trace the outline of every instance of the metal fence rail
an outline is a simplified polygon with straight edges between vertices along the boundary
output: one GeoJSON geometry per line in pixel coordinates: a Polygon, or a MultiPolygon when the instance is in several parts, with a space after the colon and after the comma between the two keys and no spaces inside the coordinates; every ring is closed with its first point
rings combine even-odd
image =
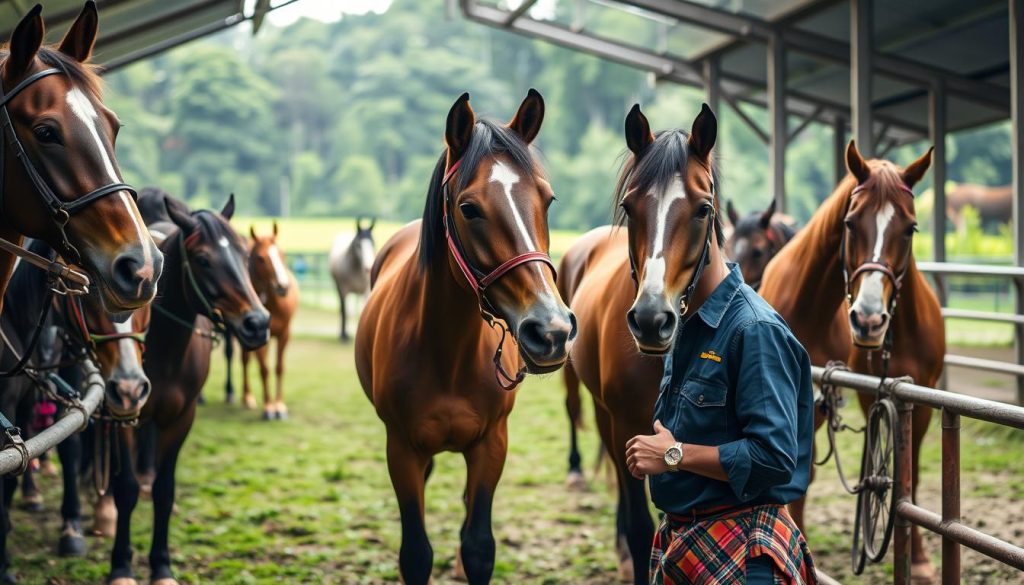
{"type": "MultiPolygon", "coordinates": [[[[894,584],[903,585],[910,584],[910,528],[913,523],[942,536],[942,581],[944,585],[960,583],[960,545],[965,546],[1024,572],[1024,548],[991,536],[961,522],[960,515],[960,416],[1024,430],[1024,407],[937,390],[900,379],[889,379],[884,387],[896,404],[899,412],[899,430],[895,457],[900,458],[899,477],[894,478],[898,499],[894,548],[894,584]],[[911,451],[912,425],[912,412],[914,405],[928,406],[942,410],[942,514],[937,514],[914,504],[912,500],[912,455],[911,451]]],[[[876,377],[845,371],[814,366],[812,370],[814,381],[820,384],[830,384],[877,396],[881,380],[876,377]]]]}
{"type": "Polygon", "coordinates": [[[83,409],[65,409],[66,414],[49,427],[25,442],[26,452],[11,448],[0,450],[0,475],[5,475],[23,468],[30,460],[39,456],[81,429],[102,401],[104,393],[104,381],[92,360],[84,360],[82,364],[86,390],[81,402],[83,409]]]}

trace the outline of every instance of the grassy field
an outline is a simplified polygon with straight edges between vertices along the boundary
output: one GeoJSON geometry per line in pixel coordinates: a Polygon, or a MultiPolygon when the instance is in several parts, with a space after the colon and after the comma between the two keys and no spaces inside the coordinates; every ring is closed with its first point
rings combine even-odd
{"type": "MultiPolygon", "coordinates": [[[[177,512],[172,521],[172,553],[181,581],[192,584],[297,583],[392,583],[397,582],[398,514],[385,466],[383,428],[355,379],[351,347],[338,344],[333,337],[333,315],[303,309],[290,355],[287,388],[292,419],[278,423],[261,422],[257,413],[222,404],[223,362],[217,358],[206,391],[207,399],[182,454],[178,474],[177,512]]],[[[613,539],[614,500],[606,483],[594,480],[588,493],[570,493],[564,487],[567,433],[560,376],[530,378],[520,391],[511,420],[509,457],[495,504],[495,531],[498,547],[495,584],[598,584],[615,582],[613,539]]],[[[966,423],[963,436],[964,518],[969,522],[1017,543],[1024,532],[1024,465],[1020,438],[966,423]]],[[[101,582],[107,571],[110,542],[90,537],[90,553],[86,559],[56,559],[53,554],[59,530],[59,487],[55,480],[43,480],[47,509],[38,515],[15,510],[11,547],[14,567],[24,583],[65,585],[101,582]]],[[[809,537],[819,565],[847,583],[881,583],[889,573],[889,565],[871,567],[865,579],[851,578],[847,564],[853,497],[841,493],[831,464],[819,469],[809,509],[809,537]]],[[[461,500],[465,472],[460,456],[441,455],[427,491],[428,527],[435,553],[435,584],[453,583],[452,565],[463,511],[461,500]]],[[[924,477],[920,501],[938,511],[939,436],[935,420],[923,451],[924,477]]],[[[964,554],[966,583],[1022,583],[1020,576],[972,554],[964,554]]],[[[145,581],[152,507],[144,500],[136,510],[133,536],[138,576],[145,581]]],[[[854,466],[860,448],[856,435],[846,436],[841,450],[847,466],[854,466]]],[[[588,470],[598,445],[591,426],[582,435],[582,450],[588,470]]],[[[929,547],[937,563],[941,546],[932,537],[929,547]]],[[[857,425],[860,416],[850,407],[847,419],[857,425]]]]}

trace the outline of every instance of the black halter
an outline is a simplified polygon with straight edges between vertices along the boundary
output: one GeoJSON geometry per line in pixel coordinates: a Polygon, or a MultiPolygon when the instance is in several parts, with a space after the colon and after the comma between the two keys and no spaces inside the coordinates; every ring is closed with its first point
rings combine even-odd
{"type": "Polygon", "coordinates": [[[0,85],[0,123],[3,127],[4,136],[0,138],[0,216],[5,213],[6,196],[5,157],[4,146],[9,145],[22,164],[37,193],[49,211],[53,222],[59,231],[61,238],[61,255],[74,264],[80,263],[81,259],[80,253],[70,242],[66,232],[66,227],[73,215],[103,197],[121,191],[126,191],[137,200],[137,191],[128,184],[117,182],[101,187],[70,201],[65,201],[56,195],[35,167],[17,136],[8,108],[8,103],[23,90],[38,80],[48,76],[62,73],[57,68],[50,68],[31,75],[6,93],[0,85]]]}

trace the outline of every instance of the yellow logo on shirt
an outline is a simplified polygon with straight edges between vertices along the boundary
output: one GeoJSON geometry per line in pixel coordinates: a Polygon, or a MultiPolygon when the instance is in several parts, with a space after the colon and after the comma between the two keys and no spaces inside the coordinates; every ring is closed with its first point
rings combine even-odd
{"type": "Polygon", "coordinates": [[[701,352],[699,357],[702,359],[708,359],[718,363],[722,362],[722,357],[716,354],[715,350],[710,350],[703,352],[701,352]]]}

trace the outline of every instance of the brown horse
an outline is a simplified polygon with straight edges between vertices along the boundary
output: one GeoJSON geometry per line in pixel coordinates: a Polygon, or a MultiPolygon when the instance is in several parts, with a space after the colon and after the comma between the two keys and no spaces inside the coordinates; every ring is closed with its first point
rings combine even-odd
{"type": "MultiPolygon", "coordinates": [[[[887,376],[911,376],[919,385],[936,386],[942,370],[945,351],[944,324],[937,298],[917,268],[912,254],[912,240],[917,225],[912,187],[918,183],[930,166],[931,150],[904,170],[885,160],[864,161],[852,140],[845,155],[850,172],[791,243],[766,268],[760,293],[785,318],[810,355],[812,363],[821,365],[832,359],[844,359],[854,371],[883,376],[883,362],[878,352],[888,340],[892,347],[887,376]]],[[[931,409],[917,405],[913,413],[913,473],[915,498],[917,490],[920,447],[931,417],[931,409]]],[[[933,573],[918,527],[913,527],[912,556],[914,573],[925,577],[933,573]]],[[[802,526],[804,499],[790,505],[796,521],[802,526]]],[[[858,397],[865,413],[873,398],[859,392],[858,397]]]]}
{"type": "MultiPolygon", "coordinates": [[[[77,360],[86,353],[95,359],[107,384],[101,411],[111,417],[130,420],[138,415],[149,394],[149,383],[142,369],[141,349],[149,318],[149,306],[136,310],[131,319],[123,323],[114,322],[106,311],[97,290],[84,297],[60,296],[55,299],[46,336],[39,344],[33,361],[36,367],[66,364],[58,374],[72,387],[78,387],[81,376],[77,360]]],[[[15,271],[5,294],[20,310],[4,312],[0,317],[5,339],[12,343],[11,352],[0,361],[8,362],[31,345],[29,339],[34,334],[36,315],[42,311],[48,285],[46,273],[26,263],[20,263],[15,271]]],[[[63,468],[64,491],[61,509],[63,520],[57,551],[64,557],[85,554],[86,543],[81,529],[78,484],[81,455],[81,436],[75,433],[56,446],[63,468]]],[[[27,376],[0,378],[0,407],[20,428],[31,428],[32,407],[36,402],[36,386],[27,376]],[[28,407],[16,415],[14,405],[24,405],[28,407]]],[[[13,576],[7,573],[6,529],[0,532],[0,574],[3,582],[14,582],[13,576]]],[[[17,477],[5,478],[6,489],[4,501],[0,507],[1,525],[8,526],[7,512],[17,477]]],[[[33,240],[27,249],[49,260],[56,258],[53,249],[40,240],[33,240]]],[[[22,477],[26,485],[32,482],[31,472],[22,477]]]]}
{"type": "Polygon", "coordinates": [[[963,214],[964,207],[970,206],[977,210],[982,225],[991,224],[1002,225],[1010,221],[1012,217],[1012,185],[993,187],[971,184],[959,184],[947,194],[946,204],[947,216],[961,234],[966,228],[966,224],[963,214]]]}
{"type": "MultiPolygon", "coordinates": [[[[154,514],[153,538],[149,558],[151,582],[157,585],[174,585],[168,542],[169,521],[174,502],[176,464],[178,455],[194,420],[199,393],[208,375],[213,334],[211,322],[230,329],[245,349],[254,349],[268,342],[269,315],[259,301],[250,280],[246,262],[247,252],[243,240],[227,223],[234,211],[233,196],[220,213],[204,210],[190,213],[185,205],[169,197],[164,197],[169,224],[157,224],[167,236],[160,245],[168,266],[160,282],[161,295],[153,305],[153,313],[144,360],[145,371],[152,384],[151,396],[141,414],[142,433],[148,424],[155,432],[156,475],[152,491],[154,514]]],[[[117,524],[108,582],[114,585],[135,585],[132,568],[131,516],[139,495],[139,485],[132,464],[115,467],[110,486],[117,509],[117,524]]],[[[119,438],[120,462],[135,462],[135,432],[128,428],[119,438]]]]}
{"type": "Polygon", "coordinates": [[[250,383],[248,367],[251,353],[256,355],[263,389],[264,420],[287,418],[287,409],[283,396],[284,354],[290,337],[291,323],[299,303],[299,291],[296,279],[285,263],[284,255],[277,243],[278,227],[274,220],[272,236],[257,236],[254,226],[250,228],[251,242],[249,253],[249,272],[255,291],[270,314],[270,336],[277,340],[275,369],[276,395],[271,399],[268,360],[269,343],[252,352],[246,350],[242,355],[243,391],[243,404],[250,408],[256,406],[250,383]]]}
{"type": "MultiPolygon", "coordinates": [[[[705,209],[705,194],[713,193],[712,150],[718,129],[713,113],[705,106],[694,121],[690,135],[677,129],[653,135],[638,105],[633,107],[625,122],[627,144],[632,154],[624,167],[616,192],[627,230],[603,227],[583,235],[564,255],[560,268],[560,290],[579,319],[580,335],[571,353],[572,369],[565,372],[570,392],[581,380],[592,394],[598,428],[604,445],[615,464],[619,493],[617,524],[620,576],[638,584],[646,583],[654,529],[643,482],[630,475],[625,458],[626,442],[638,434],[651,434],[653,413],[663,374],[662,360],[644,354],[663,355],[671,346],[677,326],[680,298],[689,294],[687,280],[696,282],[695,271],[711,229],[708,217],[714,216],[719,239],[722,231],[712,208],[705,209]]],[[[721,261],[715,245],[707,261],[721,261]]]]}
{"type": "Polygon", "coordinates": [[[765,268],[770,261],[798,232],[795,219],[787,215],[776,213],[776,203],[774,199],[763,212],[752,212],[744,217],[739,217],[730,199],[727,204],[727,214],[734,229],[726,237],[725,251],[728,257],[739,265],[745,282],[755,290],[759,289],[765,268]]]}
{"type": "MultiPolygon", "coordinates": [[[[120,124],[115,114],[101,103],[99,79],[87,64],[97,35],[98,19],[95,2],[88,2],[58,47],[42,47],[44,28],[39,4],[30,10],[14,30],[8,47],[0,57],[0,238],[19,244],[23,235],[44,240],[70,262],[84,266],[108,309],[114,312],[132,311],[153,299],[162,267],[162,257],[146,231],[133,199],[134,190],[122,182],[114,153],[114,141],[120,124]]],[[[0,294],[6,286],[14,269],[15,257],[0,251],[0,294]]]]}
{"type": "Polygon", "coordinates": [[[398,562],[405,583],[420,584],[429,582],[434,558],[424,525],[424,489],[434,455],[442,451],[463,452],[468,470],[464,501],[467,514],[461,532],[459,567],[471,583],[488,583],[494,568],[495,544],[491,527],[491,506],[507,452],[507,420],[516,394],[510,390],[529,372],[550,372],[562,366],[575,334],[575,319],[558,295],[547,253],[549,239],[546,210],[555,197],[528,147],[539,132],[545,111],[542,96],[532,89],[508,126],[476,118],[465,93],[455,102],[448,115],[445,134],[447,149],[434,168],[422,221],[405,226],[380,250],[372,274],[374,285],[356,332],[355,359],[361,384],[387,429],[387,464],[399,504],[403,537],[398,562]],[[517,344],[518,352],[500,352],[507,332],[517,344]]]}

